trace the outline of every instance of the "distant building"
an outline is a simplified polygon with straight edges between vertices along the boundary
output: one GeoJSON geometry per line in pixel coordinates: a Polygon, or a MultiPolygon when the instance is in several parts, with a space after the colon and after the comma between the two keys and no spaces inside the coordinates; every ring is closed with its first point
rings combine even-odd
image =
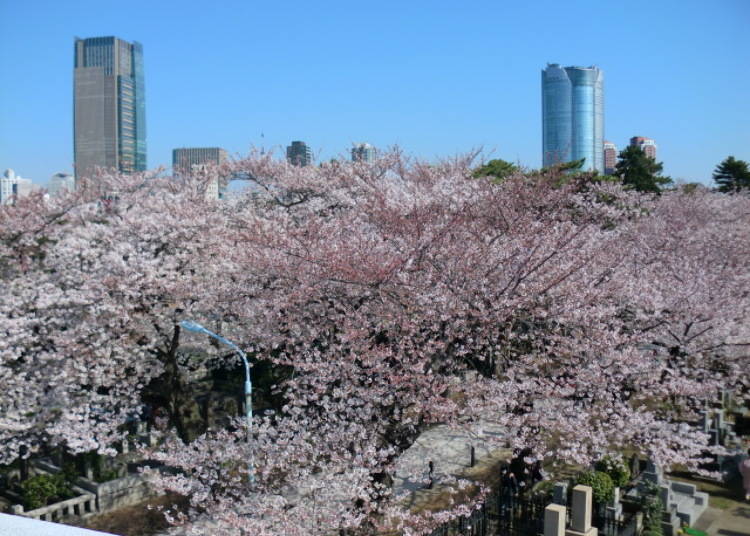
{"type": "Polygon", "coordinates": [[[74,176],[66,173],[59,172],[54,174],[50,179],[48,185],[47,190],[50,196],[55,196],[60,195],[64,192],[71,192],[75,190],[75,181],[74,176]]]}
{"type": "Polygon", "coordinates": [[[292,141],[291,145],[286,148],[287,161],[293,165],[303,167],[313,164],[312,153],[307,144],[301,141],[292,141]]]}
{"type": "Polygon", "coordinates": [[[608,141],[604,141],[603,147],[604,155],[604,174],[609,175],[614,175],[617,159],[618,154],[616,145],[612,142],[608,141]]]}
{"type": "Polygon", "coordinates": [[[584,159],[583,170],[604,171],[603,142],[604,122],[603,71],[596,67],[562,67],[558,64],[548,64],[542,73],[543,166],[547,167],[555,164],[584,159]]]}
{"type": "Polygon", "coordinates": [[[351,150],[351,157],[353,162],[361,162],[372,163],[376,159],[377,153],[376,149],[371,145],[367,143],[359,143],[354,146],[351,150]]]}
{"type": "Polygon", "coordinates": [[[15,173],[13,169],[6,169],[2,177],[0,177],[0,204],[11,204],[14,199],[29,195],[35,188],[30,179],[25,179],[15,173]]]}
{"type": "Polygon", "coordinates": [[[147,167],[146,150],[145,100],[142,44],[136,42],[130,43],[115,37],[97,37],[84,39],[76,38],[74,52],[74,146],[75,174],[77,178],[92,173],[95,168],[114,169],[123,172],[145,171],[147,167]]]}
{"type": "Polygon", "coordinates": [[[656,160],[657,147],[654,140],[650,138],[645,137],[635,136],[630,139],[630,145],[638,147],[642,149],[647,156],[655,160],[656,160]]]}
{"type": "Polygon", "coordinates": [[[216,147],[210,147],[208,148],[179,148],[173,150],[172,166],[174,171],[180,173],[187,173],[191,171],[193,166],[210,163],[217,164],[223,163],[227,160],[228,156],[227,152],[223,149],[216,147]]]}
{"type": "MultiPolygon", "coordinates": [[[[198,166],[208,164],[222,164],[227,160],[228,156],[227,152],[223,149],[216,147],[210,147],[208,148],[179,148],[173,150],[172,168],[175,174],[182,175],[189,174],[198,166]]],[[[215,199],[222,197],[217,180],[209,186],[206,194],[206,198],[215,199]]]]}

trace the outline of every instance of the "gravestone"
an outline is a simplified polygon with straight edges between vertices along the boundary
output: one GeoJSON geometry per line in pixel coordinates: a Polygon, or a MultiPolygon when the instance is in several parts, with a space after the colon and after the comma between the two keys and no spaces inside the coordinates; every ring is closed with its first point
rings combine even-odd
{"type": "Polygon", "coordinates": [[[606,509],[607,517],[617,520],[622,520],[622,505],[620,499],[620,487],[615,487],[613,491],[613,496],[610,502],[606,505],[606,509]]]}
{"type": "Polygon", "coordinates": [[[591,486],[577,485],[572,489],[571,510],[571,525],[570,529],[566,530],[566,536],[598,536],[598,529],[592,526],[592,508],[593,504],[592,495],[592,490],[591,486]]]}
{"type": "Polygon", "coordinates": [[[642,481],[650,482],[659,487],[664,481],[662,468],[658,466],[650,459],[648,459],[644,470],[642,474],[642,481]]]}
{"type": "Polygon", "coordinates": [[[550,504],[545,508],[544,521],[544,536],[565,536],[566,507],[558,504],[550,504]]]}
{"type": "Polygon", "coordinates": [[[553,502],[558,505],[567,506],[567,491],[568,487],[566,483],[562,482],[557,482],[553,489],[553,502]]]}

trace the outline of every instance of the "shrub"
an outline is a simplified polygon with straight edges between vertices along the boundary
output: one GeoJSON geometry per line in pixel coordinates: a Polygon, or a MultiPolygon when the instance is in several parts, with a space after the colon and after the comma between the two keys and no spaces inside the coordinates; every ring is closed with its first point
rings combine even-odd
{"type": "Polygon", "coordinates": [[[644,514],[644,528],[645,526],[644,536],[663,536],[661,522],[663,510],[663,506],[658,494],[658,488],[652,483],[648,483],[641,498],[641,503],[644,514]]]}
{"type": "Polygon", "coordinates": [[[616,459],[609,456],[606,456],[596,463],[596,470],[608,474],[616,487],[624,487],[629,482],[631,474],[630,470],[624,460],[620,459],[616,459]]]}
{"type": "Polygon", "coordinates": [[[597,503],[602,504],[609,500],[611,500],[613,496],[614,486],[612,479],[608,474],[600,471],[589,471],[578,476],[577,483],[578,484],[586,485],[591,487],[593,492],[593,498],[597,503]]]}
{"type": "Polygon", "coordinates": [[[39,474],[21,483],[23,501],[25,509],[36,509],[47,505],[49,500],[56,497],[65,498],[71,496],[71,490],[69,484],[65,479],[64,475],[60,474],[53,475],[43,474],[39,474]]]}

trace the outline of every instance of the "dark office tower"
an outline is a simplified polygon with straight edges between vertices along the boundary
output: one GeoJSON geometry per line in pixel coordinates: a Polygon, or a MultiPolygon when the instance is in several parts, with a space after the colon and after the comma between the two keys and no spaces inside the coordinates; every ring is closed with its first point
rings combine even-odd
{"type": "Polygon", "coordinates": [[[584,159],[583,170],[604,171],[603,151],[604,112],[603,107],[603,73],[598,67],[562,67],[558,64],[549,64],[542,72],[543,163],[545,167],[555,164],[584,159]]]}
{"type": "Polygon", "coordinates": [[[75,38],[74,73],[74,147],[75,173],[77,178],[89,174],[96,168],[115,169],[122,172],[143,171],[147,168],[143,55],[141,43],[129,43],[115,37],[97,37],[84,39],[75,38]]]}
{"type": "Polygon", "coordinates": [[[312,154],[310,149],[303,141],[294,141],[286,148],[287,159],[291,164],[302,167],[312,164],[312,154]]]}

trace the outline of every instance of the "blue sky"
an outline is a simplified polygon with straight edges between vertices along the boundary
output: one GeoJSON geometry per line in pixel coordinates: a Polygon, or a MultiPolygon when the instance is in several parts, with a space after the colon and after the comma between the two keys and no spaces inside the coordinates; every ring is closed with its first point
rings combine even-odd
{"type": "Polygon", "coordinates": [[[171,164],[172,148],[221,145],[231,153],[246,153],[251,145],[282,148],[292,140],[306,140],[321,160],[344,154],[353,142],[366,141],[382,148],[398,143],[407,153],[426,158],[454,155],[482,147],[488,155],[536,167],[541,165],[541,115],[540,72],[548,62],[601,67],[605,74],[605,137],[622,148],[633,134],[655,138],[667,174],[683,180],[709,182],[714,166],[729,154],[750,161],[750,0],[615,2],[598,1],[368,2],[145,1],[0,1],[0,165],[43,184],[56,171],[72,171],[73,38],[113,35],[142,42],[144,49],[149,167],[171,164]]]}

